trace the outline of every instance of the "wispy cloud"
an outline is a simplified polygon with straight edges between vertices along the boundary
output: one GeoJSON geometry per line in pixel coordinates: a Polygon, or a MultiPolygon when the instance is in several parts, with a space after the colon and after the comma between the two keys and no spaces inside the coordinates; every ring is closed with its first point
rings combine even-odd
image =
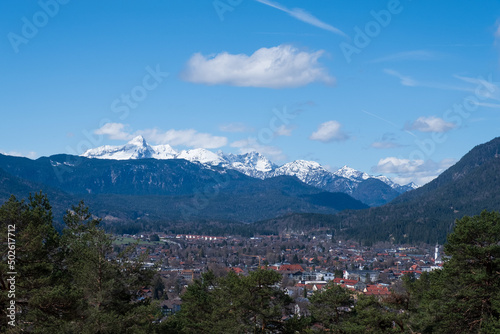
{"type": "Polygon", "coordinates": [[[401,147],[401,145],[397,143],[393,142],[385,141],[376,141],[371,144],[371,147],[378,149],[391,149],[401,147]]]}
{"type": "Polygon", "coordinates": [[[344,37],[349,38],[344,32],[337,28],[320,20],[313,15],[309,13],[303,9],[299,8],[295,8],[289,9],[282,5],[276,2],[268,0],[255,0],[261,3],[277,9],[284,12],[297,19],[305,23],[312,25],[321,29],[326,30],[344,37]]]}
{"type": "Polygon", "coordinates": [[[400,52],[383,57],[372,60],[371,63],[375,63],[395,61],[414,60],[432,60],[437,58],[437,53],[425,50],[414,50],[412,51],[400,52]]]}
{"type": "Polygon", "coordinates": [[[413,122],[409,123],[405,126],[406,130],[414,130],[422,132],[431,132],[442,133],[447,132],[457,127],[456,123],[447,122],[441,118],[433,116],[429,117],[420,117],[413,122]]]}
{"type": "Polygon", "coordinates": [[[230,54],[226,52],[220,53],[214,56],[205,56],[199,53],[194,54],[190,59],[182,76],[184,80],[195,83],[211,85],[226,85],[248,87],[282,88],[303,86],[315,82],[322,82],[328,84],[335,84],[335,79],[329,75],[326,69],[320,66],[318,59],[323,55],[324,51],[309,52],[301,51],[290,45],[281,45],[271,48],[261,48],[249,56],[244,54],[230,54]]]}
{"type": "Polygon", "coordinates": [[[207,133],[201,133],[193,129],[188,129],[178,130],[172,129],[164,131],[156,128],[151,129],[139,130],[132,132],[126,130],[128,126],[121,123],[107,123],[100,128],[94,131],[95,134],[104,135],[111,139],[118,140],[129,140],[138,135],[142,135],[149,141],[156,144],[168,144],[172,146],[184,146],[196,148],[218,148],[227,145],[228,141],[226,137],[217,136],[207,133]]]}
{"type": "MultiPolygon", "coordinates": [[[[425,82],[419,81],[409,76],[401,74],[401,73],[392,69],[384,69],[385,73],[397,78],[400,79],[400,83],[405,86],[418,87],[423,87],[437,89],[448,90],[461,91],[471,93],[475,92],[475,88],[457,86],[438,83],[430,82],[425,82]]],[[[461,78],[456,76],[454,77],[461,78]]]]}
{"type": "Polygon", "coordinates": [[[372,148],[381,149],[389,149],[398,148],[404,146],[397,142],[396,135],[392,133],[385,133],[380,140],[373,142],[371,145],[372,148]]]}
{"type": "Polygon", "coordinates": [[[500,82],[492,82],[492,76],[486,78],[478,77],[480,78],[475,78],[463,76],[455,75],[455,78],[459,79],[465,82],[473,84],[476,86],[482,86],[485,88],[477,92],[475,89],[471,89],[475,94],[479,95],[478,97],[500,101],[500,85],[499,87],[500,82]]]}
{"type": "Polygon", "coordinates": [[[396,77],[400,79],[400,83],[405,86],[416,86],[419,84],[415,80],[408,76],[403,75],[400,73],[394,70],[390,69],[384,69],[384,72],[392,76],[396,77]]]}
{"type": "Polygon", "coordinates": [[[496,103],[491,103],[479,102],[475,102],[473,101],[474,104],[481,107],[484,107],[498,109],[500,108],[500,104],[496,103]]]}
{"type": "Polygon", "coordinates": [[[350,137],[341,129],[342,125],[337,121],[333,120],[329,121],[323,123],[319,125],[318,129],[310,135],[309,139],[326,143],[336,141],[343,141],[348,139],[350,137]]]}

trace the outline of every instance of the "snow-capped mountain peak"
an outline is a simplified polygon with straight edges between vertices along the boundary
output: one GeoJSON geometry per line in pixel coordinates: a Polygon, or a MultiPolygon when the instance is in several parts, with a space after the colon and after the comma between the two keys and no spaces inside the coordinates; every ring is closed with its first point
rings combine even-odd
{"type": "Polygon", "coordinates": [[[287,175],[296,177],[303,182],[310,184],[315,184],[320,185],[325,183],[325,179],[331,178],[331,173],[318,163],[314,161],[297,160],[292,162],[287,163],[278,168],[274,171],[273,176],[287,175]]]}
{"type": "Polygon", "coordinates": [[[152,149],[154,153],[153,154],[152,158],[159,159],[174,159],[179,153],[175,150],[169,145],[167,144],[163,144],[165,145],[159,145],[151,146],[152,149]]]}
{"type": "Polygon", "coordinates": [[[261,154],[255,151],[237,155],[220,152],[215,153],[206,149],[198,148],[177,152],[169,144],[150,146],[142,136],[137,136],[124,145],[120,146],[111,146],[107,145],[86,151],[82,156],[90,158],[123,160],[152,158],[157,159],[183,159],[210,167],[217,166],[238,171],[248,176],[263,179],[284,175],[294,176],[306,184],[330,191],[339,191],[351,194],[366,179],[375,178],[387,184],[396,191],[400,193],[417,188],[415,184],[410,184],[402,186],[383,176],[371,176],[366,173],[345,166],[332,173],[316,161],[298,160],[287,163],[281,166],[277,166],[261,154]]]}
{"type": "Polygon", "coordinates": [[[223,158],[217,154],[208,150],[201,148],[197,148],[199,149],[184,150],[179,153],[176,157],[178,159],[184,159],[193,162],[198,162],[203,164],[218,165],[224,162],[223,158]]]}
{"type": "Polygon", "coordinates": [[[277,166],[275,165],[264,156],[259,153],[254,151],[239,155],[231,154],[224,155],[224,157],[231,166],[235,167],[248,168],[252,168],[260,172],[268,172],[272,170],[277,166]]]}
{"type": "Polygon", "coordinates": [[[87,150],[82,156],[90,158],[121,160],[137,159],[152,158],[154,152],[152,148],[150,147],[142,136],[138,136],[130,140],[127,144],[120,146],[112,146],[108,145],[92,149],[87,150]]]}
{"type": "Polygon", "coordinates": [[[278,166],[273,163],[264,156],[256,151],[250,152],[238,155],[232,154],[225,154],[221,152],[220,155],[224,158],[225,162],[223,165],[226,168],[233,169],[238,171],[248,176],[263,179],[270,177],[270,175],[278,166]]]}
{"type": "Polygon", "coordinates": [[[338,176],[346,178],[350,180],[359,182],[367,179],[371,177],[371,176],[366,173],[356,170],[346,165],[343,166],[343,167],[332,173],[338,176]]]}
{"type": "Polygon", "coordinates": [[[147,147],[148,145],[145,139],[142,135],[139,135],[130,140],[126,145],[129,145],[141,147],[147,147]]]}

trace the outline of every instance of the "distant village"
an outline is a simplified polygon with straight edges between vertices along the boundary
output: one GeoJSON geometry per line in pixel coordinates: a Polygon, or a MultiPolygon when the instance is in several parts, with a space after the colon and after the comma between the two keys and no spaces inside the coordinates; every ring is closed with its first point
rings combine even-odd
{"type": "MultiPolygon", "coordinates": [[[[160,299],[163,314],[168,317],[181,309],[181,294],[193,280],[200,278],[202,273],[210,270],[220,276],[232,271],[238,275],[247,275],[250,271],[262,268],[279,272],[283,277],[280,287],[294,299],[295,314],[307,314],[308,297],[316,291],[320,291],[329,281],[351,290],[357,294],[373,295],[381,298],[390,295],[390,289],[398,285],[402,276],[408,274],[417,278],[424,272],[442,268],[442,247],[427,245],[414,246],[380,243],[370,247],[364,247],[356,243],[336,240],[329,234],[309,236],[302,233],[284,233],[284,235],[251,237],[252,238],[196,235],[170,235],[160,232],[137,235],[123,235],[114,237],[113,250],[115,255],[131,245],[136,245],[132,255],[133,259],[144,261],[144,265],[157,270],[163,282],[164,290],[160,299]]],[[[151,297],[153,292],[146,286],[143,292],[145,296],[151,297]]]]}

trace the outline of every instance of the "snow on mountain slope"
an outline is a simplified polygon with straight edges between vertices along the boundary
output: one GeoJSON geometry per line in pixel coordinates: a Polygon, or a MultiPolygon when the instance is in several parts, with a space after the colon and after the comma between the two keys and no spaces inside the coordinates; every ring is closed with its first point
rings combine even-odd
{"type": "Polygon", "coordinates": [[[258,178],[263,179],[269,177],[273,170],[275,170],[278,166],[274,164],[261,154],[257,152],[249,152],[249,153],[238,155],[230,154],[224,155],[222,152],[221,154],[225,159],[226,161],[223,165],[224,167],[237,170],[238,171],[249,176],[258,178]]]}
{"type": "Polygon", "coordinates": [[[152,158],[159,159],[174,159],[179,153],[170,146],[171,145],[165,144],[167,145],[162,145],[150,146],[153,150],[153,154],[152,158]]]}
{"type": "Polygon", "coordinates": [[[287,175],[292,176],[296,176],[300,180],[308,184],[312,182],[319,183],[326,177],[331,173],[318,163],[313,161],[300,160],[296,160],[285,164],[274,171],[273,176],[287,175]]]}
{"type": "Polygon", "coordinates": [[[217,154],[210,151],[202,148],[197,148],[199,149],[185,150],[181,151],[176,157],[178,159],[184,159],[193,162],[198,162],[203,164],[207,164],[215,166],[225,162],[223,158],[217,154]]]}
{"type": "Polygon", "coordinates": [[[87,150],[82,156],[89,158],[109,159],[118,160],[141,159],[148,158],[152,158],[155,152],[152,147],[147,144],[145,140],[142,136],[138,136],[130,140],[127,144],[120,146],[110,146],[108,145],[92,149],[87,150]]]}
{"type": "Polygon", "coordinates": [[[371,177],[371,176],[366,173],[362,172],[359,171],[345,165],[343,167],[332,173],[338,176],[343,177],[356,182],[360,182],[367,179],[371,177]]]}
{"type": "Polygon", "coordinates": [[[375,178],[385,183],[395,190],[401,193],[416,188],[415,184],[400,185],[384,176],[372,176],[349,167],[345,166],[334,172],[330,172],[318,163],[313,161],[298,160],[278,166],[256,151],[240,155],[219,153],[200,148],[178,152],[168,145],[162,145],[150,146],[142,136],[137,136],[124,145],[120,146],[111,146],[107,145],[86,151],[82,156],[90,158],[124,160],[152,158],[159,159],[183,159],[211,166],[219,166],[229,169],[234,169],[248,176],[263,179],[283,175],[295,176],[304,183],[329,191],[339,191],[352,194],[361,182],[370,178],[375,178]]]}

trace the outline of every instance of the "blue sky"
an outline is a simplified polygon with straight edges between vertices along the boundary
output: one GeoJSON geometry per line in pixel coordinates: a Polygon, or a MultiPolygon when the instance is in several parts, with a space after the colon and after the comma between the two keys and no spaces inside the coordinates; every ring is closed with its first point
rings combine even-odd
{"type": "Polygon", "coordinates": [[[26,1],[7,0],[0,3],[0,108],[3,117],[0,126],[0,152],[33,158],[60,153],[80,154],[91,147],[122,144],[137,134],[143,134],[150,144],[169,144],[178,150],[198,147],[235,153],[257,150],[278,164],[298,159],[315,160],[333,170],[345,165],[373,174],[384,174],[401,183],[412,181],[421,184],[429,181],[477,145],[492,139],[500,134],[500,2],[483,0],[480,6],[471,1],[330,1],[212,0],[88,1],[54,0],[26,1]]]}

